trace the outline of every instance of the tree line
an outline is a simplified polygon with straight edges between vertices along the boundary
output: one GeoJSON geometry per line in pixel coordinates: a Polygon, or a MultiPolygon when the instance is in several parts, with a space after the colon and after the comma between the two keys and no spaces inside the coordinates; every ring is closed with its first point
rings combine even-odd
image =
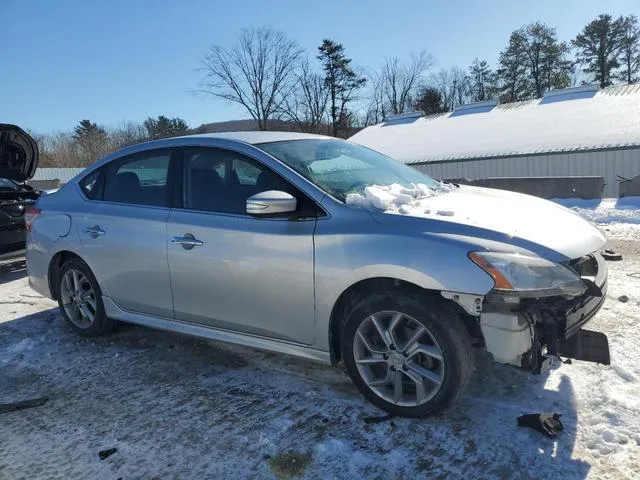
{"type": "Polygon", "coordinates": [[[560,40],[555,28],[538,21],[512,31],[505,47],[499,54],[496,69],[492,68],[486,59],[476,59],[466,68],[454,67],[427,74],[435,62],[426,52],[412,54],[410,60],[403,62],[398,57],[385,58],[380,67],[369,72],[354,66],[353,60],[346,55],[345,47],[335,40],[323,39],[315,55],[315,65],[296,42],[281,33],[265,27],[243,30],[235,46],[212,46],[202,61],[203,82],[199,91],[243,106],[263,131],[269,128],[270,120],[289,120],[301,131],[342,136],[348,135],[352,129],[380,122],[392,115],[418,109],[429,115],[453,110],[457,105],[497,98],[504,103],[540,98],[546,91],[596,82],[603,88],[614,83],[636,83],[640,73],[640,29],[636,15],[622,16],[616,19],[607,14],[602,14],[588,24],[569,42],[560,40]]]}
{"type": "Polygon", "coordinates": [[[81,120],[76,126],[72,132],[60,132],[48,135],[32,134],[38,143],[41,155],[40,166],[71,167],[86,166],[109,153],[122,148],[147,141],[188,134],[189,130],[188,125],[184,119],[178,117],[172,118],[161,115],[155,118],[149,117],[142,123],[129,122],[114,128],[107,128],[87,119],[81,120]]]}
{"type": "MultiPolygon", "coordinates": [[[[200,71],[202,79],[197,92],[240,105],[254,121],[259,130],[286,129],[347,137],[362,127],[381,122],[393,115],[419,110],[428,115],[452,111],[457,105],[493,99],[506,103],[539,98],[549,90],[594,83],[604,87],[617,83],[634,83],[640,81],[640,26],[635,14],[617,18],[604,13],[587,24],[570,42],[559,39],[555,28],[541,22],[524,25],[511,33],[504,48],[499,52],[495,68],[487,60],[477,58],[467,67],[456,66],[432,71],[435,62],[432,56],[424,51],[413,53],[406,61],[396,57],[386,57],[376,69],[361,68],[348,56],[344,45],[333,39],[324,38],[311,57],[298,44],[283,33],[266,27],[244,29],[233,45],[211,47],[201,60],[200,71]]],[[[138,123],[129,123],[109,129],[83,119],[72,132],[36,136],[42,151],[42,165],[71,166],[87,165],[113,150],[147,140],[201,132],[203,128],[191,130],[183,119],[161,116],[138,123]]]]}

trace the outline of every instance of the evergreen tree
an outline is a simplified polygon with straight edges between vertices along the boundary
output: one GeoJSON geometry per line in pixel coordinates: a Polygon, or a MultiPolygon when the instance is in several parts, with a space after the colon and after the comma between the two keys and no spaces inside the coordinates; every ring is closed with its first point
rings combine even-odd
{"type": "Polygon", "coordinates": [[[622,24],[623,32],[621,40],[620,64],[621,70],[617,73],[617,78],[628,84],[639,82],[640,76],[640,28],[638,24],[638,17],[633,15],[622,18],[622,24]]]}
{"type": "Polygon", "coordinates": [[[319,53],[317,57],[321,62],[325,75],[324,82],[329,92],[330,114],[332,135],[337,137],[341,125],[344,125],[347,118],[347,108],[349,103],[353,101],[358,90],[362,88],[366,82],[366,78],[361,76],[352,69],[351,64],[352,60],[345,55],[343,45],[328,39],[324,39],[321,45],[318,49],[319,53]]]}
{"type": "Polygon", "coordinates": [[[585,26],[583,30],[572,42],[573,46],[577,49],[577,61],[584,66],[583,71],[594,76],[602,88],[612,84],[612,72],[620,66],[619,61],[624,35],[623,19],[612,20],[611,15],[603,14],[585,26]]]}
{"type": "Polygon", "coordinates": [[[107,134],[104,128],[100,127],[95,123],[87,119],[85,119],[80,121],[74,129],[74,138],[78,141],[82,141],[88,139],[93,139],[106,138],[107,134]]]}
{"type": "Polygon", "coordinates": [[[530,92],[527,77],[527,71],[525,45],[525,41],[520,30],[511,33],[507,47],[499,54],[499,67],[496,73],[502,85],[501,93],[503,102],[509,102],[520,101],[529,98],[530,92]]]}
{"type": "Polygon", "coordinates": [[[172,118],[171,119],[163,115],[161,115],[156,118],[149,117],[144,122],[144,126],[150,139],[158,139],[178,136],[187,134],[188,126],[185,120],[178,117],[172,118]]]}
{"type": "Polygon", "coordinates": [[[108,139],[108,135],[105,129],[99,126],[95,123],[86,119],[79,122],[74,129],[73,137],[77,148],[77,152],[79,160],[82,165],[89,165],[109,151],[108,139]]]}
{"type": "Polygon", "coordinates": [[[436,87],[422,87],[414,104],[415,109],[423,112],[427,115],[442,113],[446,112],[447,108],[444,106],[441,92],[436,87]]]}
{"type": "Polygon", "coordinates": [[[514,101],[541,97],[547,90],[569,87],[571,80],[571,63],[568,58],[569,47],[565,42],[559,42],[555,29],[541,22],[536,22],[518,29],[511,34],[508,46],[500,55],[500,64],[499,75],[502,81],[504,100],[509,101],[514,101]]]}
{"type": "Polygon", "coordinates": [[[487,100],[495,97],[497,93],[496,80],[496,76],[485,60],[480,61],[477,57],[469,68],[471,102],[477,102],[487,100]]]}
{"type": "Polygon", "coordinates": [[[529,80],[533,96],[539,99],[547,91],[556,88],[566,88],[570,85],[571,64],[567,57],[569,49],[567,44],[558,40],[555,29],[540,22],[536,22],[525,27],[522,31],[526,53],[529,80]]]}

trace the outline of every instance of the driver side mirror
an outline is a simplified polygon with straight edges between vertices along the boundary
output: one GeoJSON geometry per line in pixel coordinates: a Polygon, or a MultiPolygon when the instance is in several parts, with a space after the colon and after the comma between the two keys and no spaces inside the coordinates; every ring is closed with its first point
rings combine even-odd
{"type": "Polygon", "coordinates": [[[271,215],[275,214],[295,212],[297,205],[297,199],[288,193],[276,190],[270,190],[255,194],[247,199],[246,204],[246,213],[253,215],[271,215]]]}

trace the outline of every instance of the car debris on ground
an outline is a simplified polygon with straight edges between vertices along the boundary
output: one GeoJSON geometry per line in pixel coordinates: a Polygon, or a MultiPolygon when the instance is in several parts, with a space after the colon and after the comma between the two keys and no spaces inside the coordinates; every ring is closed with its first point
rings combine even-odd
{"type": "Polygon", "coordinates": [[[21,410],[25,409],[32,408],[44,405],[48,401],[48,397],[44,396],[15,402],[7,403],[0,403],[0,414],[21,410]]]}
{"type": "Polygon", "coordinates": [[[117,452],[117,448],[111,448],[99,451],[98,455],[100,460],[104,460],[112,455],[117,452]]]}
{"type": "Polygon", "coordinates": [[[557,413],[537,413],[535,414],[530,414],[522,415],[517,418],[517,425],[521,427],[527,427],[538,431],[548,437],[548,438],[555,439],[560,431],[564,430],[564,427],[560,420],[561,415],[557,413]]]}

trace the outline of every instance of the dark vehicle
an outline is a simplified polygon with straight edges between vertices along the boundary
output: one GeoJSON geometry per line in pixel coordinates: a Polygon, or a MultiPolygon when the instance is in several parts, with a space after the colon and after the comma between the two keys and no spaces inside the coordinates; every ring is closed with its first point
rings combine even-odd
{"type": "Polygon", "coordinates": [[[25,212],[38,198],[39,192],[24,183],[34,175],[38,162],[38,147],[33,138],[17,126],[9,124],[0,124],[0,254],[25,248],[25,223],[24,218],[25,212]]]}

